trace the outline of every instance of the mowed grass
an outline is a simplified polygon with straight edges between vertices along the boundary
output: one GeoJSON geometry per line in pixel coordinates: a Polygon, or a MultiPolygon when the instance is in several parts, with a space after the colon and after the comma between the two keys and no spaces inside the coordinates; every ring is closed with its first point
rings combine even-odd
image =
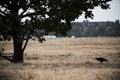
{"type": "MultiPolygon", "coordinates": [[[[24,58],[25,59],[23,64],[12,64],[0,57],[0,80],[120,80],[120,38],[78,38],[74,39],[66,38],[61,38],[59,39],[50,39],[43,43],[38,43],[40,42],[30,40],[27,47],[25,51],[24,58]],[[102,64],[94,59],[94,58],[98,57],[103,57],[109,60],[109,62],[106,62],[102,64]]],[[[5,54],[9,55],[13,55],[13,45],[12,41],[10,42],[4,41],[6,42],[0,42],[0,48],[5,48],[5,54]]]]}

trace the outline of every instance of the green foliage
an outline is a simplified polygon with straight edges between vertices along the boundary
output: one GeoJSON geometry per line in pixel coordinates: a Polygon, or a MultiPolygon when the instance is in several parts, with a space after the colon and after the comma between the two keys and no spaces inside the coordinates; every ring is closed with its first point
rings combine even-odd
{"type": "Polygon", "coordinates": [[[99,6],[103,9],[107,9],[109,8],[109,4],[107,2],[111,1],[109,0],[3,0],[1,1],[0,2],[0,32],[3,33],[8,33],[11,35],[13,35],[15,33],[23,38],[23,35],[33,32],[36,28],[40,29],[44,29],[46,32],[47,33],[52,32],[56,32],[56,34],[66,35],[66,32],[71,29],[70,22],[71,21],[75,20],[77,18],[82,14],[85,14],[85,18],[93,18],[93,14],[92,11],[95,7],[99,6]],[[23,18],[24,18],[29,16],[30,20],[24,22],[21,22],[23,18]],[[21,12],[19,11],[22,10],[21,12]],[[27,22],[29,21],[29,23],[27,22]],[[64,22],[61,22],[62,21],[64,22]]]}

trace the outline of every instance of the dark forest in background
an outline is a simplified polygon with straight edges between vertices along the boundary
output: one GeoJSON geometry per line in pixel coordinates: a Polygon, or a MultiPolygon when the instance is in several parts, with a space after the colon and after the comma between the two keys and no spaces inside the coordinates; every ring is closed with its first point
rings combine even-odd
{"type": "Polygon", "coordinates": [[[117,20],[113,22],[114,21],[110,21],[102,22],[103,21],[99,22],[89,22],[87,19],[86,21],[80,22],[73,22],[72,24],[72,28],[68,33],[68,35],[69,37],[73,36],[78,37],[119,37],[120,35],[120,24],[119,20],[117,20]]]}

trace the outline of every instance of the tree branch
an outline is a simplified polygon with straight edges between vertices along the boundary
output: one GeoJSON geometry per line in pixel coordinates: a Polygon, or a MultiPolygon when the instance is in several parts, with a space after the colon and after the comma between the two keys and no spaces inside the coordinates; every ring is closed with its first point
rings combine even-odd
{"type": "Polygon", "coordinates": [[[34,13],[29,13],[25,15],[21,15],[21,19],[22,18],[30,16],[36,15],[35,11],[34,13]]]}
{"type": "Polygon", "coordinates": [[[24,16],[22,15],[27,11],[27,7],[20,15],[20,16],[24,16]]]}
{"type": "Polygon", "coordinates": [[[0,17],[4,17],[4,15],[0,13],[0,17]]]}
{"type": "Polygon", "coordinates": [[[25,43],[22,49],[23,53],[27,45],[30,38],[30,36],[33,31],[32,29],[31,31],[28,35],[25,43]]]}
{"type": "Polygon", "coordinates": [[[28,37],[22,49],[23,53],[28,43],[29,39],[28,37]]]}
{"type": "Polygon", "coordinates": [[[5,56],[0,53],[0,56],[7,60],[11,62],[13,62],[13,59],[10,59],[13,58],[12,56],[5,56]],[[8,57],[12,57],[10,58],[8,57]]]}
{"type": "Polygon", "coordinates": [[[2,11],[0,9],[0,14],[3,16],[7,15],[2,11]]]}
{"type": "Polygon", "coordinates": [[[23,15],[21,15],[21,18],[28,17],[36,15],[42,15],[38,12],[32,12],[34,13],[30,13],[23,15]]]}

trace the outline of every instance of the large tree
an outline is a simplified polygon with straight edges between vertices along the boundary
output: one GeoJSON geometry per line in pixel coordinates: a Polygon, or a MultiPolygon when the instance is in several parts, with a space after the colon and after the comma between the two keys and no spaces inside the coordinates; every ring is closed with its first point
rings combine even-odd
{"type": "Polygon", "coordinates": [[[1,0],[0,3],[0,33],[3,34],[7,34],[13,37],[14,54],[13,59],[7,59],[10,60],[12,62],[17,63],[22,62],[24,61],[23,56],[24,51],[26,47],[31,34],[33,34],[34,30],[37,29],[44,30],[47,35],[49,32],[53,32],[57,35],[66,35],[66,33],[71,27],[71,21],[73,21],[77,18],[82,14],[86,15],[85,16],[85,18],[93,18],[93,15],[92,10],[96,7],[100,7],[103,9],[107,9],[109,8],[109,4],[108,2],[112,0],[1,0]],[[26,37],[27,37],[27,39],[23,39],[26,37]]]}

